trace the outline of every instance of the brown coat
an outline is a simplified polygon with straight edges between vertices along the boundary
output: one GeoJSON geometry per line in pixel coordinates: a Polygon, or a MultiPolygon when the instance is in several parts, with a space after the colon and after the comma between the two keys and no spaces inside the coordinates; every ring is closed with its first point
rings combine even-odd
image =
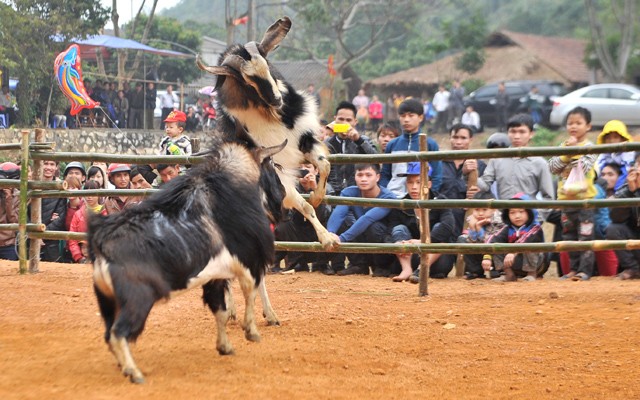
{"type": "MultiPolygon", "coordinates": [[[[4,192],[0,193],[0,223],[18,223],[19,197],[19,190],[14,188],[9,190],[13,191],[11,196],[7,196],[4,192]]],[[[16,240],[16,231],[8,231],[2,230],[0,233],[0,247],[9,246],[14,245],[16,240]]]]}

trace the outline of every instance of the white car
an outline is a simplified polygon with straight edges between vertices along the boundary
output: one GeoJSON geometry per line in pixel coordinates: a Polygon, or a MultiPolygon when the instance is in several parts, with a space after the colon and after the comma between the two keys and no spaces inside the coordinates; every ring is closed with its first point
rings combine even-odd
{"type": "Polygon", "coordinates": [[[620,120],[628,125],[640,125],[640,89],[632,85],[607,83],[587,86],[574,91],[562,97],[555,99],[550,116],[550,124],[556,126],[564,126],[569,111],[578,106],[582,106],[592,112],[592,126],[603,126],[609,121],[615,119],[620,120]]]}

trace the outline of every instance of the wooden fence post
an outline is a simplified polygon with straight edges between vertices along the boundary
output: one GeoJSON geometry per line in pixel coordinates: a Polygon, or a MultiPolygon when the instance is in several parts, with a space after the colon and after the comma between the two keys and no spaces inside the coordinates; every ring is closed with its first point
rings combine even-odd
{"type": "MultiPolygon", "coordinates": [[[[430,266],[428,261],[429,259],[429,254],[425,253],[420,253],[420,260],[419,287],[419,296],[428,296],[428,281],[430,266]]],[[[419,212],[420,218],[419,222],[420,226],[420,239],[421,243],[431,243],[430,235],[429,214],[429,208],[420,208],[419,212]]],[[[428,200],[429,188],[428,182],[429,178],[428,172],[430,167],[427,161],[422,161],[420,171],[420,200],[428,200]]],[[[428,148],[427,145],[427,137],[426,133],[419,133],[419,148],[421,152],[426,152],[428,148]]]]}
{"type": "MultiPolygon", "coordinates": [[[[29,273],[36,273],[39,271],[39,267],[41,244],[41,239],[37,238],[30,239],[29,258],[30,261],[29,266],[29,273]]],[[[41,198],[37,197],[31,197],[31,222],[35,224],[42,224],[41,215],[41,198]]],[[[38,181],[42,180],[42,160],[34,160],[34,163],[32,171],[32,179],[38,181]]],[[[35,130],[35,143],[40,143],[45,141],[45,135],[46,131],[39,128],[35,130]]]]}
{"type": "Polygon", "coordinates": [[[30,130],[22,130],[21,155],[20,189],[19,198],[20,198],[19,211],[18,247],[19,265],[20,274],[25,274],[27,271],[27,220],[28,193],[29,143],[30,130]]]}

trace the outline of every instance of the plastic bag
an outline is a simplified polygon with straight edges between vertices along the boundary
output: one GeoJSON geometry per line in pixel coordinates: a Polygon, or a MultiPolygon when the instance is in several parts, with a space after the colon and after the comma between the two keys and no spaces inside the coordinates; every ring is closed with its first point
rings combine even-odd
{"type": "Polygon", "coordinates": [[[563,186],[562,191],[565,196],[572,198],[579,198],[581,194],[587,191],[588,186],[585,174],[584,174],[581,161],[578,160],[577,164],[573,166],[563,186]]]}

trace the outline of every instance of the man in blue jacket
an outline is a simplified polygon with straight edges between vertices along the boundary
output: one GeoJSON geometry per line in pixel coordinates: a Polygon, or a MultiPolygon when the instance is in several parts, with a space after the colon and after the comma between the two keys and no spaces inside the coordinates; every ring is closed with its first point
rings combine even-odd
{"type": "MultiPolygon", "coordinates": [[[[424,111],[423,104],[419,101],[412,98],[402,102],[398,108],[399,120],[402,130],[402,134],[388,143],[385,152],[389,154],[394,153],[410,153],[419,151],[419,143],[418,136],[421,130],[421,125],[424,119],[424,111]]],[[[396,163],[392,164],[383,164],[381,171],[381,176],[380,185],[385,187],[392,191],[398,198],[402,198],[407,194],[405,181],[407,177],[398,176],[406,173],[407,167],[407,163],[396,163]]],[[[430,161],[432,189],[438,191],[442,183],[442,161],[430,161]]],[[[435,141],[428,136],[427,141],[428,151],[439,151],[439,146],[435,141]]]]}
{"type": "MultiPolygon", "coordinates": [[[[327,223],[327,229],[334,237],[338,243],[352,242],[371,243],[384,243],[386,238],[390,235],[390,230],[386,219],[392,209],[381,207],[367,207],[355,205],[337,205],[331,214],[327,223]]],[[[392,199],[396,198],[393,193],[378,184],[380,177],[380,168],[378,164],[356,164],[355,169],[356,186],[350,186],[342,190],[340,196],[345,197],[392,199]]],[[[337,271],[337,275],[368,274],[370,265],[374,267],[374,276],[377,269],[386,269],[396,256],[387,254],[348,254],[350,264],[348,268],[337,271]]]]}

